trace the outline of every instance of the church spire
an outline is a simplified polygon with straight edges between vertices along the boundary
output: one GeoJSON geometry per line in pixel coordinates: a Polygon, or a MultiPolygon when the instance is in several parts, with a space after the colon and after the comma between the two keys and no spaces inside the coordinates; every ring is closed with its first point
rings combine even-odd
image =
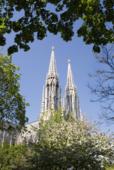
{"type": "Polygon", "coordinates": [[[44,88],[43,96],[42,101],[42,108],[43,118],[44,120],[48,120],[50,117],[52,113],[50,112],[55,111],[56,111],[60,108],[61,104],[61,100],[60,89],[59,80],[58,78],[56,65],[55,56],[54,47],[52,47],[50,60],[48,74],[47,72],[46,80],[44,88]]]}
{"type": "Polygon", "coordinates": [[[55,58],[55,53],[54,49],[56,48],[52,47],[50,61],[48,73],[48,76],[53,75],[57,75],[56,61],[55,58]]]}
{"type": "Polygon", "coordinates": [[[64,100],[65,106],[64,105],[65,111],[65,116],[66,116],[70,114],[74,119],[80,119],[79,112],[80,114],[79,104],[79,100],[76,89],[73,78],[73,74],[72,72],[70,60],[68,60],[68,65],[67,76],[67,80],[65,90],[65,102],[64,100]]]}
{"type": "Polygon", "coordinates": [[[69,89],[75,88],[73,77],[71,66],[70,60],[68,60],[68,65],[67,78],[66,88],[69,89]]]}

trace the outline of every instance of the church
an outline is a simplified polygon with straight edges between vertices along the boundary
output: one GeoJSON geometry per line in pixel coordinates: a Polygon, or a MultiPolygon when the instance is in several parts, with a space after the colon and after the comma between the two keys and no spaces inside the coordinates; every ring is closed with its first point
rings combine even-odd
{"type": "Polygon", "coordinates": [[[61,88],[59,79],[57,69],[55,56],[54,47],[52,47],[48,72],[46,77],[45,84],[43,90],[42,98],[41,113],[41,118],[43,115],[43,119],[45,120],[49,120],[51,112],[49,111],[51,110],[56,111],[60,109],[58,108],[62,108],[63,111],[65,116],[70,113],[71,113],[74,119],[80,119],[80,113],[79,102],[79,98],[78,96],[76,87],[74,83],[73,77],[70,60],[68,60],[68,65],[67,76],[66,80],[67,78],[65,89],[65,95],[62,97],[61,94],[61,88]],[[62,99],[63,97],[64,101],[62,101],[62,99]]]}
{"type": "MultiPolygon", "coordinates": [[[[61,93],[61,88],[57,70],[56,62],[55,53],[54,47],[52,47],[51,51],[49,67],[46,77],[45,82],[43,89],[42,95],[41,108],[40,119],[44,119],[42,120],[47,121],[50,119],[51,115],[54,111],[59,111],[57,110],[61,109],[65,118],[69,113],[75,120],[82,120],[83,118],[82,114],[80,110],[78,93],[74,82],[72,70],[70,60],[68,60],[67,72],[65,90],[64,95],[62,98],[61,93]]],[[[36,142],[37,138],[36,137],[37,130],[39,126],[39,122],[40,120],[33,122],[26,125],[26,132],[21,133],[21,135],[18,135],[17,142],[18,143],[22,143],[24,139],[26,142],[33,141],[31,142],[36,142]]]]}
{"type": "MultiPolygon", "coordinates": [[[[52,47],[51,51],[49,67],[46,77],[44,86],[43,88],[41,106],[40,119],[47,121],[50,119],[52,113],[61,109],[64,116],[64,118],[68,115],[70,114],[75,120],[82,120],[83,118],[82,114],[80,110],[78,93],[74,82],[72,70],[70,60],[68,60],[68,65],[67,69],[66,82],[64,93],[64,96],[61,96],[61,88],[58,74],[57,69],[56,63],[55,52],[54,47],[52,47]]],[[[18,134],[16,138],[16,143],[21,143],[26,142],[26,143],[30,141],[32,142],[36,142],[37,140],[37,130],[39,127],[39,120],[36,121],[31,123],[28,123],[25,128],[27,129],[25,131],[25,129],[21,131],[22,132],[18,134]]],[[[4,134],[2,134],[4,139],[1,141],[4,141],[7,137],[8,142],[11,143],[12,143],[13,139],[13,137],[7,133],[4,132],[4,134]]]]}

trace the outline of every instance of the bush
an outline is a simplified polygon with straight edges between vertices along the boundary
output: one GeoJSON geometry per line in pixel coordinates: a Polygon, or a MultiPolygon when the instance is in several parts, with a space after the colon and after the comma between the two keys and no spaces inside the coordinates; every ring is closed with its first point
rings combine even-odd
{"type": "Polygon", "coordinates": [[[28,154],[29,156],[28,151],[27,147],[23,145],[19,145],[15,146],[13,145],[11,146],[7,145],[2,146],[4,147],[0,146],[0,170],[26,170],[26,169],[29,165],[27,161],[27,156],[28,154]]]}
{"type": "Polygon", "coordinates": [[[79,121],[77,122],[72,120],[68,120],[66,121],[62,119],[58,122],[58,118],[57,121],[53,118],[46,122],[40,124],[40,128],[38,134],[38,143],[33,146],[34,153],[32,158],[30,162],[34,164],[34,170],[42,170],[40,169],[46,170],[50,169],[55,170],[62,170],[67,169],[72,167],[77,170],[84,170],[82,169],[91,170],[105,170],[106,168],[105,169],[106,164],[110,164],[110,160],[112,160],[114,156],[114,150],[113,145],[110,138],[109,138],[104,134],[99,133],[92,127],[85,122],[79,121]]]}

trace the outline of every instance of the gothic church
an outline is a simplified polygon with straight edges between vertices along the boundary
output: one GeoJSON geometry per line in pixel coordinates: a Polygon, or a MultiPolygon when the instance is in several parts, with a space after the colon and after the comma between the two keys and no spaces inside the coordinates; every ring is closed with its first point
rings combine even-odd
{"type": "Polygon", "coordinates": [[[77,92],[77,90],[74,83],[72,71],[70,61],[68,61],[67,79],[65,90],[65,96],[63,97],[64,101],[62,101],[61,96],[61,89],[58,75],[57,70],[55,56],[54,47],[52,47],[51,55],[50,60],[49,69],[46,78],[45,85],[43,91],[42,100],[41,113],[41,117],[43,112],[44,120],[48,120],[50,118],[51,114],[50,110],[52,110],[56,111],[60,108],[62,108],[65,115],[71,113],[74,118],[79,120],[81,115],[79,105],[79,100],[77,92]]]}
{"type": "MultiPolygon", "coordinates": [[[[58,111],[61,107],[62,109],[63,115],[66,116],[69,114],[71,114],[74,119],[77,120],[81,120],[83,119],[82,115],[80,111],[79,103],[79,99],[73,77],[70,60],[68,62],[67,75],[66,79],[66,83],[64,97],[61,96],[61,89],[58,75],[56,63],[54,47],[52,47],[49,66],[48,72],[46,76],[45,84],[43,88],[42,98],[41,107],[40,120],[41,118],[45,121],[49,120],[51,115],[54,111],[58,111]],[[62,100],[63,98],[63,102],[62,100]]],[[[37,128],[38,128],[39,121],[37,121],[26,125],[27,131],[21,135],[18,136],[17,143],[19,143],[23,141],[23,139],[26,139],[26,141],[32,140],[34,143],[37,139],[36,138],[36,131],[33,130],[37,128]]]]}
{"type": "MultiPolygon", "coordinates": [[[[54,111],[58,111],[61,107],[64,117],[68,115],[69,114],[76,120],[83,120],[82,115],[80,111],[79,102],[79,98],[78,96],[76,87],[74,83],[72,70],[70,61],[68,61],[68,67],[67,71],[66,84],[65,88],[64,97],[61,96],[61,89],[58,75],[57,71],[56,62],[55,56],[54,47],[52,47],[50,59],[49,67],[45,82],[45,84],[43,88],[42,98],[41,107],[40,120],[41,118],[45,121],[49,120],[52,113],[54,113],[54,111]]],[[[37,138],[36,135],[37,131],[33,130],[39,128],[39,121],[35,121],[26,125],[26,131],[21,130],[23,131],[21,133],[17,135],[16,143],[21,143],[26,140],[26,142],[33,141],[31,142],[36,142],[37,138]]],[[[0,133],[3,142],[6,138],[9,143],[12,143],[13,137],[6,132],[2,133],[0,133]]]]}

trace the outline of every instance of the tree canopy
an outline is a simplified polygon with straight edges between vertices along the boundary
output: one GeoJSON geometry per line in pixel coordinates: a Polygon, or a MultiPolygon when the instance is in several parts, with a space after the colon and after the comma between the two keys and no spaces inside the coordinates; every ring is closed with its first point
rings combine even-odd
{"type": "Polygon", "coordinates": [[[51,120],[45,122],[41,122],[39,131],[38,132],[38,143],[34,145],[33,146],[34,153],[33,154],[29,161],[33,165],[34,169],[38,169],[49,170],[47,169],[64,170],[70,168],[82,170],[84,169],[89,170],[93,169],[98,170],[105,170],[105,166],[110,164],[113,159],[114,155],[113,153],[114,145],[111,140],[111,138],[107,137],[105,134],[99,133],[91,126],[86,122],[82,121],[77,121],[71,120],[71,119],[66,121],[60,116],[55,113],[55,119],[53,115],[51,120]]]}
{"type": "Polygon", "coordinates": [[[8,47],[8,53],[10,54],[16,52],[21,48],[25,51],[29,50],[29,46],[30,42],[32,42],[36,39],[41,40],[46,37],[48,32],[55,34],[60,33],[61,37],[66,41],[71,40],[73,36],[74,36],[77,32],[78,36],[82,36],[85,43],[88,44],[93,44],[93,50],[99,52],[100,50],[99,45],[103,45],[114,42],[114,0],[102,0],[104,1],[98,0],[68,0],[70,1],[64,0],[24,0],[19,1],[17,0],[1,0],[0,3],[0,46],[4,46],[7,42],[7,34],[14,32],[13,36],[13,40],[14,40],[13,44],[8,47]],[[75,23],[80,20],[79,28],[75,27],[75,23]]]}
{"type": "Polygon", "coordinates": [[[17,72],[18,68],[12,63],[11,58],[10,56],[0,56],[0,129],[3,130],[10,130],[14,128],[20,128],[24,125],[27,120],[26,116],[25,115],[25,107],[26,105],[25,100],[21,94],[20,92],[19,81],[18,81],[20,76],[17,72]]]}
{"type": "Polygon", "coordinates": [[[10,146],[8,145],[4,145],[2,148],[0,145],[0,169],[3,170],[25,170],[29,167],[29,163],[27,161],[26,156],[30,157],[29,156],[29,153],[27,147],[23,145],[13,146],[15,145],[10,146]]]}

